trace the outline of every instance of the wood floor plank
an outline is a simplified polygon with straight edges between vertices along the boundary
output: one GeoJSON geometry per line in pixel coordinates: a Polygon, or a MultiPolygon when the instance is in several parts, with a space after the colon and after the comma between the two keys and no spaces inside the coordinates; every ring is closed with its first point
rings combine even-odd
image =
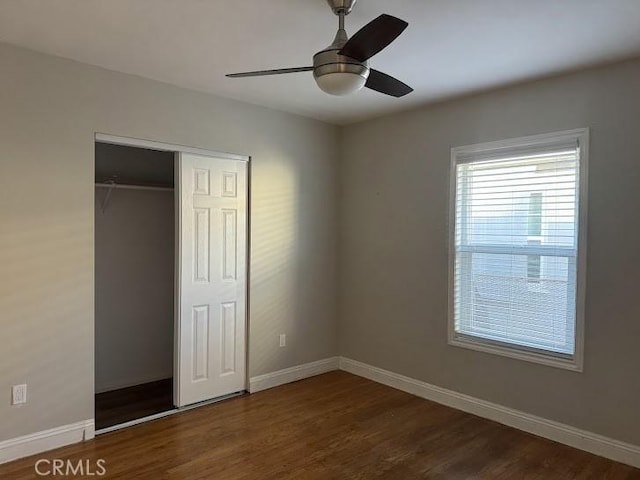
{"type": "Polygon", "coordinates": [[[93,478],[156,480],[160,479],[281,480],[373,479],[398,480],[425,479],[502,479],[509,480],[600,479],[621,480],[640,479],[640,470],[599,457],[422,399],[344,372],[330,373],[257,393],[198,408],[98,437],[94,440],[56,450],[0,466],[0,478],[19,480],[37,478],[33,466],[39,458],[87,460],[93,465],[101,458],[106,461],[107,475],[93,478]]]}

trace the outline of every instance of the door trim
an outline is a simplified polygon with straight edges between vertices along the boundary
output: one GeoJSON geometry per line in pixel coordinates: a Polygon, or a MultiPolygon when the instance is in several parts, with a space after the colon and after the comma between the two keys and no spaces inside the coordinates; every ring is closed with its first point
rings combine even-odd
{"type": "Polygon", "coordinates": [[[246,155],[236,154],[225,152],[221,152],[205,149],[177,144],[173,144],[131,137],[119,136],[95,132],[95,142],[105,143],[164,151],[179,152],[239,161],[250,162],[251,157],[246,155]]]}

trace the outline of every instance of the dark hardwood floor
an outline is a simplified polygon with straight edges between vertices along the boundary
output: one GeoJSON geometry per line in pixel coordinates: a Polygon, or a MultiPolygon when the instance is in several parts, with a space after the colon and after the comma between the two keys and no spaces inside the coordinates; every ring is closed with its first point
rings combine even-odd
{"type": "Polygon", "coordinates": [[[95,398],[95,421],[97,430],[116,425],[173,409],[173,383],[171,378],[163,380],[97,394],[95,398]]]}
{"type": "Polygon", "coordinates": [[[15,480],[35,478],[34,463],[41,458],[97,461],[105,459],[106,476],[90,478],[108,478],[149,480],[168,479],[247,480],[410,479],[640,479],[640,470],[635,469],[413,396],[344,372],[330,373],[254,394],[227,400],[100,436],[93,440],[0,466],[0,478],[15,480]]]}

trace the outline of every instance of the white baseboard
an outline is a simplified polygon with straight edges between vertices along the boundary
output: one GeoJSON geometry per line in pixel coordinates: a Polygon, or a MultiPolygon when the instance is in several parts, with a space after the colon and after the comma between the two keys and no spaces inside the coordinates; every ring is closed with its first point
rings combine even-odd
{"type": "Polygon", "coordinates": [[[92,419],[47,430],[0,442],[0,464],[75,443],[92,439],[95,433],[95,427],[94,420],[92,419]]]}
{"type": "Polygon", "coordinates": [[[320,374],[339,369],[339,357],[332,357],[325,359],[277,371],[250,378],[249,392],[253,393],[320,374]]]}
{"type": "Polygon", "coordinates": [[[492,420],[505,425],[616,461],[640,468],[640,446],[633,445],[580,429],[496,404],[436,386],[344,357],[340,357],[340,369],[348,372],[435,402],[485,418],[492,420]]]}

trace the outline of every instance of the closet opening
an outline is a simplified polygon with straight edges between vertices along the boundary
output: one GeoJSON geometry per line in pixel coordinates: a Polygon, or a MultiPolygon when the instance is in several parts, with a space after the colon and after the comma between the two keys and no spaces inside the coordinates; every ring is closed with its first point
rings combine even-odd
{"type": "Polygon", "coordinates": [[[95,159],[95,423],[98,434],[243,394],[247,388],[247,309],[248,289],[249,157],[241,155],[96,133],[95,159]]]}
{"type": "Polygon", "coordinates": [[[174,410],[174,353],[176,253],[174,152],[97,142],[95,146],[95,415],[96,429],[101,430],[174,410]]]}

